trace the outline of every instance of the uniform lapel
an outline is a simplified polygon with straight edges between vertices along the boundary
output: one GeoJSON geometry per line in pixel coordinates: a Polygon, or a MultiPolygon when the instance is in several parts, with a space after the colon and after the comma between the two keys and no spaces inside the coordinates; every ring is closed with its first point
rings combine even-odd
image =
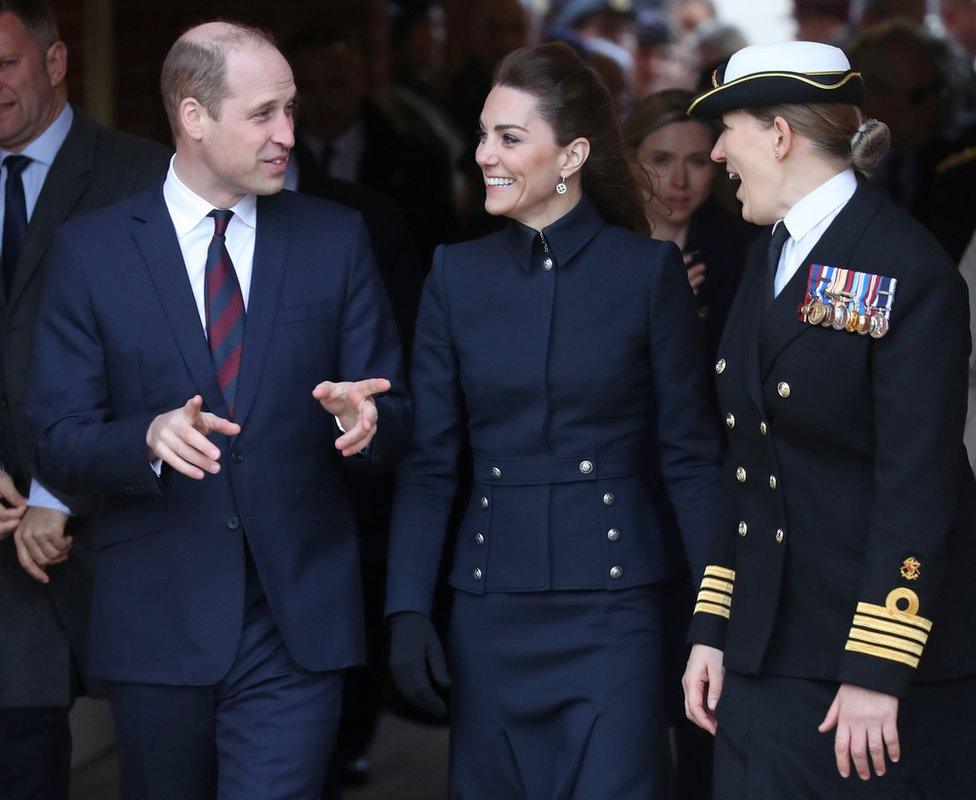
{"type": "MultiPolygon", "coordinates": [[[[287,220],[282,212],[281,197],[258,197],[256,216],[257,227],[251,283],[245,327],[243,352],[237,391],[235,421],[243,424],[253,403],[265,362],[287,263],[289,241],[287,220]]],[[[309,393],[315,387],[308,386],[309,393]]]]}
{"type": "Polygon", "coordinates": [[[830,225],[795,274],[770,306],[762,321],[758,351],[761,355],[761,378],[765,379],[779,353],[791,342],[812,327],[800,319],[798,310],[804,299],[810,263],[857,269],[849,263],[852,252],[881,203],[881,194],[860,178],[858,188],[852,198],[830,225]]]}
{"type": "Polygon", "coordinates": [[[189,372],[208,409],[225,418],[229,410],[218,385],[212,359],[173,223],[164,201],[161,184],[137,197],[134,215],[137,221],[133,235],[142,254],[174,337],[189,372]]]}
{"type": "Polygon", "coordinates": [[[12,307],[35,271],[52,238],[54,232],[67,218],[90,184],[90,176],[94,168],[94,151],[97,126],[78,109],[74,109],[74,116],[71,127],[49,170],[28,226],[21,256],[17,268],[8,305],[12,307]]]}

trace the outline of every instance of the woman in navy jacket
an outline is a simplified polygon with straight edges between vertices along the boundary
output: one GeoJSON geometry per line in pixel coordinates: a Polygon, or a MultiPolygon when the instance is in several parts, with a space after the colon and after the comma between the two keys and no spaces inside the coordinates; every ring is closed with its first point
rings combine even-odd
{"type": "Polygon", "coordinates": [[[457,477],[457,460],[466,425],[474,456],[474,488],[458,533],[449,581],[455,590],[450,633],[452,696],[451,798],[658,798],[662,792],[661,603],[657,584],[675,573],[680,562],[657,516],[656,502],[665,491],[676,513],[686,552],[696,568],[703,566],[711,538],[719,480],[718,451],[696,339],[695,302],[676,246],[648,239],[643,203],[605,88],[567,45],[556,43],[517,51],[503,61],[483,111],[477,158],[485,176],[487,211],[509,217],[507,228],[480,240],[439,248],[422,298],[410,375],[416,411],[413,441],[399,471],[392,529],[387,606],[393,637],[391,665],[404,695],[432,711],[442,707],[427,674],[447,683],[443,654],[429,618],[457,477]]]}

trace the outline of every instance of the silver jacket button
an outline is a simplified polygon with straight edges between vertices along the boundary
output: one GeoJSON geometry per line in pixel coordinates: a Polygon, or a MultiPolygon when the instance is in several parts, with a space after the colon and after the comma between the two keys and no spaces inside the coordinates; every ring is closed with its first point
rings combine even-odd
{"type": "Polygon", "coordinates": [[[582,460],[579,465],[579,471],[583,474],[588,474],[592,472],[593,468],[593,464],[587,460],[582,460]]]}
{"type": "Polygon", "coordinates": [[[615,495],[611,492],[606,492],[603,497],[603,502],[605,506],[612,506],[615,502],[615,495]]]}
{"type": "Polygon", "coordinates": [[[482,509],[487,509],[489,506],[489,501],[487,497],[483,496],[480,499],[480,505],[482,509]]]}
{"type": "Polygon", "coordinates": [[[775,536],[776,543],[783,543],[785,536],[785,532],[781,529],[777,529],[775,536]]]}
{"type": "Polygon", "coordinates": [[[623,575],[623,569],[619,566],[613,566],[610,570],[610,574],[611,578],[615,579],[620,579],[623,575]]]}
{"type": "Polygon", "coordinates": [[[617,541],[620,537],[620,531],[615,528],[611,528],[607,533],[607,537],[609,541],[613,542],[617,541]]]}
{"type": "Polygon", "coordinates": [[[746,469],[740,466],[736,470],[736,479],[741,483],[745,483],[747,479],[747,474],[746,469]]]}
{"type": "Polygon", "coordinates": [[[748,524],[744,521],[740,521],[738,525],[738,532],[740,536],[745,537],[748,531],[748,524]]]}
{"type": "Polygon", "coordinates": [[[718,360],[715,366],[715,372],[718,374],[722,374],[726,368],[727,364],[726,360],[723,358],[718,360]]]}
{"type": "Polygon", "coordinates": [[[496,467],[492,467],[490,471],[493,479],[497,480],[502,477],[502,472],[500,468],[496,467]]]}
{"type": "Polygon", "coordinates": [[[769,486],[771,490],[775,490],[778,484],[776,476],[771,475],[769,478],[769,486]]]}
{"type": "Polygon", "coordinates": [[[726,416],[725,420],[727,425],[729,429],[733,429],[735,425],[735,417],[730,411],[726,416]]]}
{"type": "Polygon", "coordinates": [[[777,391],[779,395],[783,398],[788,398],[790,395],[791,389],[788,383],[784,381],[780,381],[777,386],[777,391]]]}
{"type": "Polygon", "coordinates": [[[484,545],[485,541],[485,535],[479,532],[475,535],[474,540],[477,545],[484,545]]]}
{"type": "Polygon", "coordinates": [[[483,576],[482,570],[480,568],[476,568],[472,573],[472,577],[475,582],[480,581],[483,576]]]}
{"type": "Polygon", "coordinates": [[[553,269],[554,263],[552,259],[548,257],[543,260],[542,265],[544,270],[549,271],[553,269]]]}

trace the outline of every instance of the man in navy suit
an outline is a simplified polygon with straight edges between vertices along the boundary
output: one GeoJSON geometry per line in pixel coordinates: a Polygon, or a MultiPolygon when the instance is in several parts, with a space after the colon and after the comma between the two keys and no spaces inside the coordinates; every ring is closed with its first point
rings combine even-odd
{"type": "Polygon", "coordinates": [[[312,798],[319,795],[338,720],[343,668],[360,663],[365,650],[354,520],[341,484],[341,457],[364,470],[392,465],[408,430],[409,412],[395,327],[359,215],[341,206],[281,191],[293,138],[294,84],[290,67],[265,32],[221,21],[192,28],[174,44],[163,65],[162,90],[177,150],[163,186],[64,226],[54,241],[46,301],[39,321],[28,415],[36,434],[37,473],[56,490],[100,494],[89,672],[107,683],[118,732],[124,798],[312,798]]]}

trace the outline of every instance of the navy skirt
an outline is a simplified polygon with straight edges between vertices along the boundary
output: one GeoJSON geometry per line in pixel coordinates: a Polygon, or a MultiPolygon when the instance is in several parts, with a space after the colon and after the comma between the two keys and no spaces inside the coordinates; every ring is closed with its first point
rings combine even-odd
{"type": "Polygon", "coordinates": [[[528,593],[455,593],[449,640],[452,675],[450,800],[657,800],[665,794],[667,747],[662,697],[662,600],[659,586],[649,585],[618,591],[571,591],[528,593]]]}

